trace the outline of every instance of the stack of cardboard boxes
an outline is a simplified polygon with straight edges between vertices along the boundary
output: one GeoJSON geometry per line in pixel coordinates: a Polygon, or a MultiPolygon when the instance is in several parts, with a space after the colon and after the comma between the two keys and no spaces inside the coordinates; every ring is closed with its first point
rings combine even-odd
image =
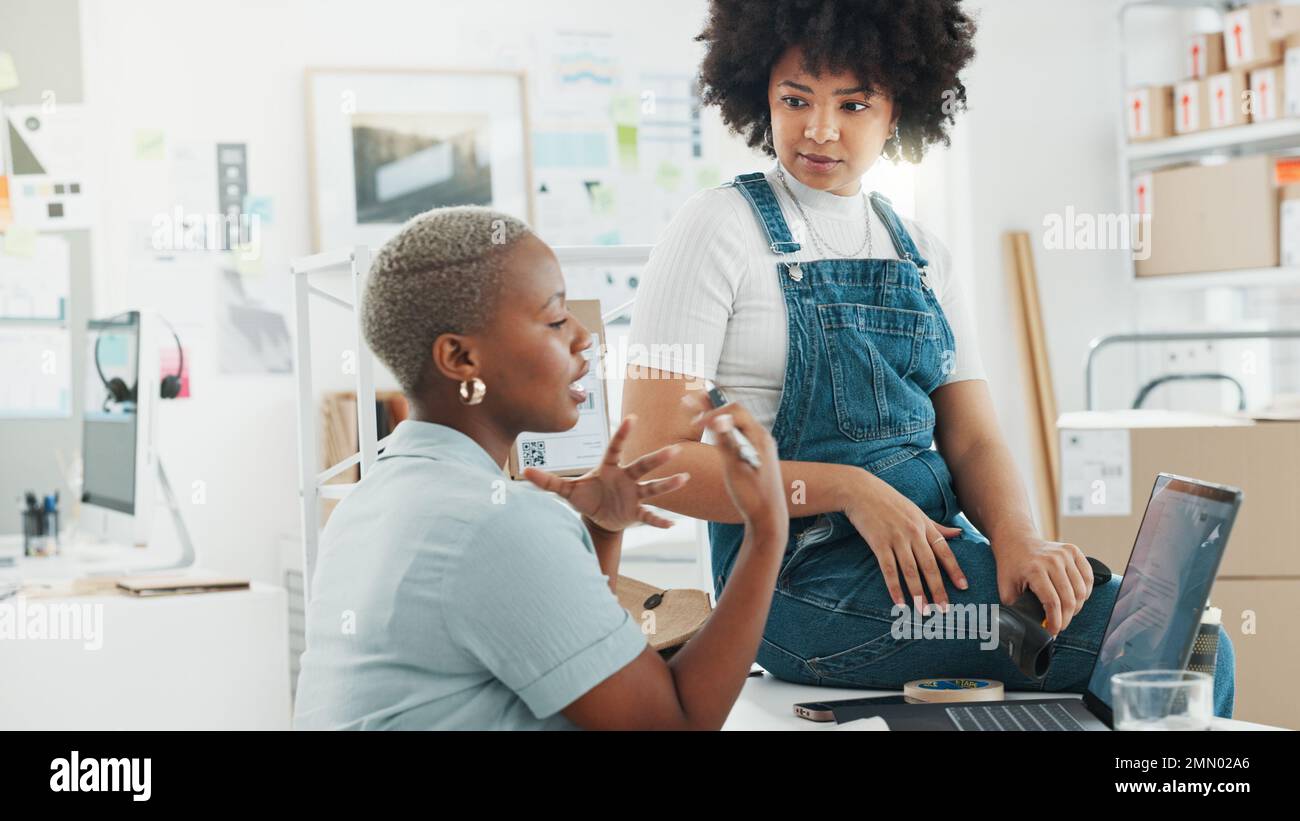
{"type": "Polygon", "coordinates": [[[1255,3],[1224,14],[1224,31],[1192,35],[1183,46],[1182,80],[1172,85],[1157,85],[1130,89],[1125,102],[1126,124],[1130,141],[1147,141],[1212,129],[1300,116],[1300,6],[1255,3]]]}
{"type": "Polygon", "coordinates": [[[1236,652],[1236,717],[1300,730],[1300,704],[1293,685],[1300,677],[1300,477],[1300,419],[1269,419],[1151,410],[1067,413],[1058,420],[1061,457],[1059,539],[1076,544],[1120,573],[1127,564],[1157,473],[1168,472],[1243,489],[1243,501],[1210,597],[1211,604],[1222,609],[1222,621],[1236,652]]]}
{"type": "MultiPolygon", "coordinates": [[[[1131,209],[1140,216],[1135,272],[1140,277],[1199,272],[1300,266],[1300,167],[1295,159],[1260,155],[1207,165],[1189,165],[1135,175],[1130,194],[1131,209]]],[[[1150,86],[1129,91],[1125,112],[1129,136],[1132,141],[1149,141],[1206,130],[1300,116],[1300,6],[1267,3],[1242,7],[1224,14],[1224,31],[1193,35],[1184,43],[1182,80],[1171,86],[1150,86]]]]}

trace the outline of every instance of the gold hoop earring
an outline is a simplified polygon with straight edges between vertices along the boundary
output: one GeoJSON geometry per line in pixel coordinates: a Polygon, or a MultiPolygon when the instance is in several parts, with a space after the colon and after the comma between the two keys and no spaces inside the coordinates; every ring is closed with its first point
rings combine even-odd
{"type": "Polygon", "coordinates": [[[893,145],[893,159],[901,159],[903,150],[899,128],[896,126],[892,139],[893,145]]]}
{"type": "Polygon", "coordinates": [[[486,390],[485,383],[480,379],[476,377],[469,380],[460,382],[459,393],[462,404],[469,405],[476,405],[481,403],[486,390]]]}

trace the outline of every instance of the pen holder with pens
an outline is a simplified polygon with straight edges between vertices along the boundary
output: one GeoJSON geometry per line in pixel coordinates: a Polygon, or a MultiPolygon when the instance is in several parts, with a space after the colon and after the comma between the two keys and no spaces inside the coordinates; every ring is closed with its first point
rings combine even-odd
{"type": "Polygon", "coordinates": [[[38,507],[30,507],[20,511],[22,521],[23,547],[24,556],[33,557],[52,556],[59,552],[58,527],[58,510],[45,509],[38,507]]]}

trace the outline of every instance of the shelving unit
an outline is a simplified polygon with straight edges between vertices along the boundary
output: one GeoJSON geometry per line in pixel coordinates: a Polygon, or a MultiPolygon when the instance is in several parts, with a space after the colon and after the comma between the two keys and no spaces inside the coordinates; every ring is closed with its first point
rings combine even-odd
{"type": "MultiPolygon", "coordinates": [[[[1117,119],[1120,165],[1120,181],[1127,205],[1132,179],[1135,174],[1180,164],[1198,162],[1210,157],[1230,158],[1260,153],[1300,153],[1300,117],[1203,131],[1155,141],[1132,143],[1128,140],[1123,113],[1117,119]]],[[[1154,277],[1137,277],[1131,254],[1127,259],[1129,277],[1142,292],[1169,289],[1186,291],[1218,287],[1300,287],[1300,269],[1286,267],[1202,272],[1154,277]]],[[[1126,32],[1129,12],[1142,8],[1163,8],[1175,10],[1209,9],[1221,14],[1240,3],[1231,3],[1224,0],[1137,0],[1122,5],[1119,14],[1121,41],[1121,101],[1129,86],[1125,60],[1126,32]]]]}
{"type": "Polygon", "coordinates": [[[1210,153],[1232,156],[1243,154],[1291,150],[1300,152],[1300,117],[1202,131],[1149,142],[1127,143],[1123,152],[1132,170],[1141,171],[1164,166],[1210,153]]]}
{"type": "Polygon", "coordinates": [[[1142,277],[1134,277],[1136,287],[1142,292],[1169,291],[1197,291],[1225,287],[1281,287],[1300,286],[1300,268],[1288,267],[1239,269],[1223,271],[1213,271],[1142,277]]]}

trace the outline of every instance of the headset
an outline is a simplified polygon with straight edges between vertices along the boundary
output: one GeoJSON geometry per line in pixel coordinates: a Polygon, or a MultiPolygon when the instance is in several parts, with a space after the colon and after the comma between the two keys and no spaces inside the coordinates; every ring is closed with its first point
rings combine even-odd
{"type": "MultiPolygon", "coordinates": [[[[137,400],[137,383],[128,387],[123,379],[116,377],[109,379],[105,377],[100,361],[100,342],[103,334],[97,333],[94,350],[94,363],[98,376],[110,395],[103,402],[106,410],[110,400],[117,402],[133,401],[137,400]]],[[[160,395],[162,399],[173,399],[180,395],[182,387],[182,375],[184,371],[184,350],[178,335],[169,321],[159,315],[157,317],[167,326],[175,342],[178,354],[178,366],[175,374],[164,376],[160,383],[160,395]]],[[[137,312],[126,312],[110,317],[103,321],[110,322],[122,318],[138,316],[137,312]]]]}

